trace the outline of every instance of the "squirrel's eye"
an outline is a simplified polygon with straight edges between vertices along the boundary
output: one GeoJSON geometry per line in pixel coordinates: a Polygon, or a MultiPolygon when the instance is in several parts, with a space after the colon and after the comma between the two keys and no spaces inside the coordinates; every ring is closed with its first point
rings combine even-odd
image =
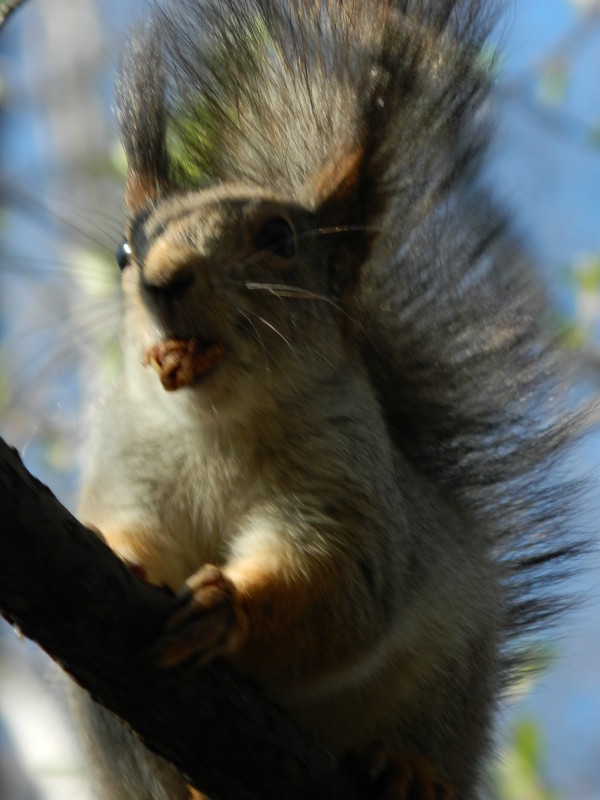
{"type": "Polygon", "coordinates": [[[294,233],[291,225],[284,217],[272,217],[265,221],[255,237],[255,244],[259,250],[267,250],[283,258],[289,259],[293,257],[295,253],[295,246],[294,233]]]}
{"type": "Polygon", "coordinates": [[[127,240],[123,240],[123,241],[117,249],[116,254],[116,259],[118,267],[122,271],[130,264],[131,260],[132,251],[130,246],[127,240]]]}

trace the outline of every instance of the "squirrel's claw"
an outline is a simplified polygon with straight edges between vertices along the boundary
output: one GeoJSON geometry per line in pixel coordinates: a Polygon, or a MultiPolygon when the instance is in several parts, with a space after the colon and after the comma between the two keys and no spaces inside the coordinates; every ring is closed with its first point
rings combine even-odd
{"type": "Polygon", "coordinates": [[[359,755],[352,754],[346,758],[347,765],[363,788],[366,800],[452,800],[454,793],[453,789],[441,779],[434,764],[417,754],[406,755],[398,753],[384,743],[376,742],[359,755]]]}
{"type": "Polygon", "coordinates": [[[235,586],[222,570],[212,565],[205,565],[188,580],[178,596],[179,602],[176,609],[167,622],[165,634],[152,649],[152,657],[161,666],[170,667],[195,656],[202,664],[227,651],[231,639],[238,626],[239,613],[235,586]]]}

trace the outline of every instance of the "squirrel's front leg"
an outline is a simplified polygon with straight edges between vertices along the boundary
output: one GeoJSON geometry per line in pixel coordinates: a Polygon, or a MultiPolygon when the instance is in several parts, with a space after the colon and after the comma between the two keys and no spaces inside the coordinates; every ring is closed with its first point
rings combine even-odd
{"type": "MultiPolygon", "coordinates": [[[[306,678],[321,671],[334,672],[358,658],[367,641],[364,619],[376,614],[376,605],[368,602],[369,590],[356,583],[358,576],[353,575],[350,561],[345,565],[326,560],[303,564],[302,570],[291,558],[273,559],[256,558],[233,561],[222,568],[206,564],[187,581],[180,595],[180,604],[168,622],[165,635],[157,644],[154,657],[166,667],[194,657],[203,663],[218,655],[224,655],[235,664],[265,680],[284,680],[289,676],[306,678]],[[340,596],[340,586],[347,596],[340,596]]],[[[370,800],[452,800],[453,790],[440,777],[435,766],[418,754],[403,755],[386,746],[375,743],[353,761],[358,784],[362,785],[364,797],[370,800]]]]}
{"type": "Polygon", "coordinates": [[[238,589],[233,581],[221,568],[206,564],[188,580],[179,594],[180,604],[167,623],[166,634],[157,644],[154,652],[157,662],[166,667],[172,666],[192,656],[205,663],[217,655],[235,652],[246,637],[247,614],[241,603],[238,589]]]}
{"type": "Polygon", "coordinates": [[[159,584],[156,566],[160,563],[156,552],[146,545],[143,537],[136,534],[130,527],[122,528],[104,524],[101,528],[96,525],[86,522],[86,526],[96,534],[122,560],[136,577],[151,583],[159,584]]]}
{"type": "MultiPolygon", "coordinates": [[[[289,555],[279,558],[260,556],[233,560],[221,567],[207,564],[189,578],[180,593],[180,603],[168,622],[164,636],[157,644],[155,652],[158,662],[168,667],[194,656],[202,664],[221,654],[244,671],[266,680],[285,680],[292,674],[308,677],[312,673],[332,667],[335,654],[339,657],[341,651],[332,646],[332,638],[345,639],[342,629],[331,620],[342,615],[336,609],[336,599],[343,579],[332,565],[303,563],[302,569],[289,555]],[[324,613],[327,602],[330,613],[324,613]]],[[[353,644],[356,649],[356,633],[353,644]]]]}

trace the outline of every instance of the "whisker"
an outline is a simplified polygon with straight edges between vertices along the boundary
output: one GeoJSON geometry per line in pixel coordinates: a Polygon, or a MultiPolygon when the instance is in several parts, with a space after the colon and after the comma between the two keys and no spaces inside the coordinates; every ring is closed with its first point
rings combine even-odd
{"type": "MultiPolygon", "coordinates": [[[[300,233],[297,237],[300,241],[304,239],[315,238],[318,236],[340,235],[352,232],[367,232],[380,233],[385,229],[381,226],[357,224],[355,225],[344,225],[316,228],[300,233]]],[[[265,256],[268,250],[259,250],[244,259],[236,263],[235,267],[242,269],[255,263],[265,256]]]]}
{"type": "Polygon", "coordinates": [[[293,297],[299,299],[304,299],[322,301],[330,303],[334,302],[330,297],[301,288],[286,284],[277,284],[260,282],[244,281],[240,281],[239,284],[250,290],[263,290],[280,297],[293,297]]]}
{"type": "Polygon", "coordinates": [[[125,224],[123,219],[117,220],[106,216],[106,221],[110,222],[115,228],[107,228],[102,226],[97,222],[103,215],[95,211],[91,211],[83,213],[80,207],[76,211],[67,206],[71,220],[73,225],[80,233],[84,233],[83,229],[78,229],[74,222],[78,220],[82,222],[96,233],[100,234],[112,243],[118,244],[125,224]]]}
{"type": "Polygon", "coordinates": [[[271,330],[283,340],[293,353],[294,347],[284,335],[271,323],[260,315],[256,314],[257,319],[268,328],[271,330]]]}
{"type": "Polygon", "coordinates": [[[35,256],[8,254],[3,253],[0,268],[1,273],[20,275],[37,278],[44,276],[52,277],[73,276],[83,276],[97,280],[100,284],[113,285],[118,285],[118,274],[116,268],[112,271],[109,267],[104,273],[101,269],[96,269],[79,264],[66,262],[60,259],[46,259],[35,256]],[[34,266],[31,262],[34,262],[40,266],[34,266]]]}
{"type": "Polygon", "coordinates": [[[270,363],[270,355],[256,326],[247,312],[243,308],[233,303],[232,306],[235,310],[238,313],[248,322],[254,332],[253,338],[260,346],[263,357],[265,372],[269,377],[271,372],[270,363]]]}
{"type": "MultiPolygon", "coordinates": [[[[74,216],[78,216],[82,219],[96,224],[99,218],[122,230],[125,215],[121,212],[116,215],[96,206],[85,205],[78,197],[76,206],[71,195],[58,192],[55,187],[45,190],[43,202],[38,199],[39,192],[37,187],[28,182],[19,180],[19,182],[9,179],[1,182],[1,187],[4,192],[4,196],[10,198],[8,204],[17,205],[13,202],[16,195],[21,206],[35,206],[44,212],[48,212],[60,206],[74,216]]],[[[115,181],[119,186],[119,192],[122,181],[115,181]]]]}
{"type": "Polygon", "coordinates": [[[305,232],[298,236],[299,239],[307,238],[318,235],[332,235],[349,233],[354,232],[359,232],[380,233],[384,231],[383,227],[379,225],[371,225],[355,224],[353,225],[341,225],[315,228],[305,232]]]}
{"type": "MultiPolygon", "coordinates": [[[[66,355],[73,352],[73,338],[78,338],[78,345],[89,341],[104,328],[117,330],[116,322],[119,315],[114,314],[112,318],[99,310],[92,320],[88,319],[74,325],[70,325],[68,330],[62,332],[53,344],[51,358],[42,365],[37,364],[41,357],[47,353],[48,349],[47,343],[30,353],[30,362],[34,365],[29,375],[23,377],[24,365],[21,365],[7,377],[6,385],[16,387],[13,391],[8,393],[6,405],[9,407],[19,402],[26,394],[34,382],[43,384],[45,378],[53,372],[62,361],[64,365],[66,355]]],[[[105,339],[105,343],[101,347],[105,350],[112,344],[105,339]]]]}
{"type": "Polygon", "coordinates": [[[75,325],[85,326],[87,322],[96,311],[101,311],[109,314],[113,311],[117,314],[116,304],[108,297],[89,299],[85,304],[77,307],[57,311],[34,324],[27,327],[21,330],[16,330],[14,334],[19,337],[26,337],[35,335],[58,327],[63,323],[69,323],[69,331],[73,331],[75,325]]]}
{"type": "Polygon", "coordinates": [[[239,280],[230,280],[222,283],[240,286],[251,291],[264,291],[274,296],[279,298],[283,297],[295,299],[324,302],[333,308],[350,321],[359,326],[359,322],[351,315],[337,302],[332,297],[289,284],[279,284],[239,280]]]}
{"type": "MultiPolygon", "coordinates": [[[[17,187],[11,188],[11,203],[18,210],[25,212],[30,212],[34,210],[41,214],[42,219],[53,219],[65,228],[74,232],[80,237],[92,243],[100,249],[108,251],[106,243],[90,233],[81,229],[64,215],[50,208],[44,203],[29,195],[17,187]]],[[[119,243],[121,238],[109,232],[100,230],[100,233],[106,236],[115,248],[119,243]]]]}
{"type": "Polygon", "coordinates": [[[122,231],[125,220],[124,213],[114,214],[102,209],[84,205],[78,200],[75,208],[70,198],[62,197],[52,192],[47,192],[46,196],[48,200],[48,204],[54,207],[60,205],[74,215],[87,222],[91,222],[96,225],[98,220],[101,220],[122,231]]]}

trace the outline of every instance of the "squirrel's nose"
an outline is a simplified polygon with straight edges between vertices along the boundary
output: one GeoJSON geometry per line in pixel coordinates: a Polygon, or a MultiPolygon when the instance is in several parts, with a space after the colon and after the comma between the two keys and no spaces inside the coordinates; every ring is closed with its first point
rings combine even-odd
{"type": "Polygon", "coordinates": [[[166,302],[181,299],[195,281],[198,264],[198,254],[192,252],[187,248],[178,248],[163,240],[156,243],[147,253],[142,266],[141,282],[144,290],[157,302],[166,302]]]}

